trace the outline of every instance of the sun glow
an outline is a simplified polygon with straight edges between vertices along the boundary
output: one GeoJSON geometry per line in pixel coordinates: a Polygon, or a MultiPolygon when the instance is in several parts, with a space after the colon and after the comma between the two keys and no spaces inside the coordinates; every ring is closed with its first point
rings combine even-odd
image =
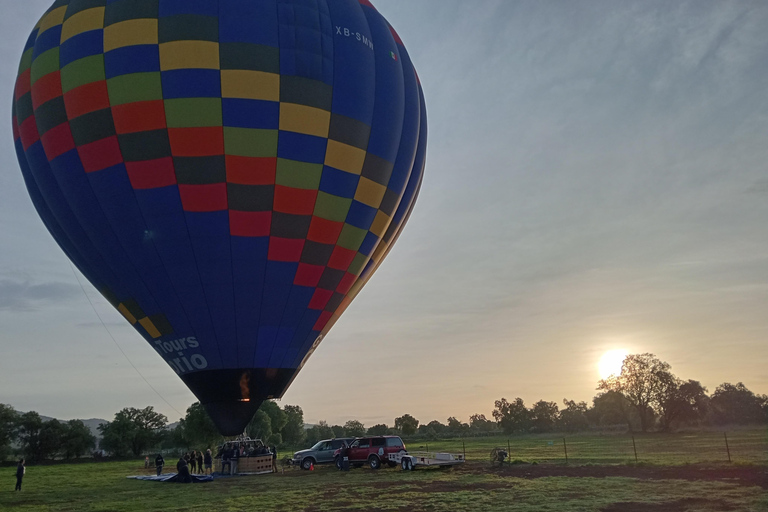
{"type": "Polygon", "coordinates": [[[601,379],[606,379],[612,375],[617,376],[621,373],[621,370],[623,361],[628,354],[627,350],[621,349],[617,349],[606,352],[601,358],[598,365],[599,372],[601,379]]]}

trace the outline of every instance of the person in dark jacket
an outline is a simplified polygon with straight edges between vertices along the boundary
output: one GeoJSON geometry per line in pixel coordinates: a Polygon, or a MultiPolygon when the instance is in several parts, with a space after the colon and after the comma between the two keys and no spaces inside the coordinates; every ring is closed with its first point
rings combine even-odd
{"type": "Polygon", "coordinates": [[[163,456],[162,458],[162,454],[158,453],[155,459],[155,467],[156,465],[157,476],[160,476],[165,462],[163,456]]]}
{"type": "Polygon", "coordinates": [[[231,466],[231,474],[237,474],[238,461],[240,457],[239,452],[239,447],[235,446],[230,458],[231,466]]]}
{"type": "Polygon", "coordinates": [[[203,468],[203,464],[204,460],[203,451],[201,450],[197,452],[197,472],[200,474],[204,473],[203,468]]]}
{"type": "Polygon", "coordinates": [[[196,451],[193,450],[190,455],[188,462],[190,473],[193,474],[196,472],[197,460],[197,455],[196,451]]]}
{"type": "Polygon", "coordinates": [[[178,472],[177,477],[177,481],[181,483],[192,483],[192,481],[189,470],[189,467],[186,460],[183,455],[179,460],[177,464],[177,470],[178,472]]]}
{"type": "Polygon", "coordinates": [[[212,472],[212,464],[213,460],[212,453],[210,449],[207,449],[204,456],[204,460],[205,474],[211,474],[212,472]]]}
{"type": "Polygon", "coordinates": [[[278,472],[277,465],[277,459],[278,457],[277,452],[277,448],[278,447],[275,446],[271,447],[272,457],[272,469],[273,473],[277,473],[278,472]]]}
{"type": "Polygon", "coordinates": [[[23,478],[25,474],[25,460],[21,458],[17,466],[16,476],[17,480],[15,488],[16,491],[21,491],[22,483],[23,478]]]}
{"type": "Polygon", "coordinates": [[[232,452],[229,444],[227,443],[221,451],[221,458],[222,462],[221,469],[221,473],[224,474],[224,468],[227,467],[230,474],[231,474],[231,456],[232,452]]]}

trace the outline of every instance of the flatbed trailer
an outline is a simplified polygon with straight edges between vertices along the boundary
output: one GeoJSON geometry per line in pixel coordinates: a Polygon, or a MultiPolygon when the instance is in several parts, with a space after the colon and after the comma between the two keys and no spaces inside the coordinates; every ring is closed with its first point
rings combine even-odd
{"type": "Polygon", "coordinates": [[[449,466],[458,465],[464,463],[465,459],[463,454],[438,453],[430,452],[420,452],[402,453],[392,453],[388,455],[389,461],[399,464],[403,470],[412,470],[418,466],[449,466]]]}

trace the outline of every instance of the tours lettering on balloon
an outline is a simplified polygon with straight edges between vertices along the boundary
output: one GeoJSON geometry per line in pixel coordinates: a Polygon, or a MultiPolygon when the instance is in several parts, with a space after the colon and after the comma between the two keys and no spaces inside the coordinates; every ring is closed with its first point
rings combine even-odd
{"type": "Polygon", "coordinates": [[[164,358],[169,365],[180,375],[192,371],[201,370],[207,368],[208,363],[205,357],[200,354],[193,354],[189,357],[185,353],[186,350],[200,347],[196,337],[188,337],[167,341],[163,341],[159,340],[155,342],[156,349],[164,358]],[[172,357],[176,355],[179,357],[172,357]]]}
{"type": "Polygon", "coordinates": [[[356,40],[361,42],[372,50],[374,49],[373,41],[366,36],[358,32],[354,32],[349,29],[345,27],[336,26],[336,35],[341,35],[345,37],[354,37],[356,40]]]}

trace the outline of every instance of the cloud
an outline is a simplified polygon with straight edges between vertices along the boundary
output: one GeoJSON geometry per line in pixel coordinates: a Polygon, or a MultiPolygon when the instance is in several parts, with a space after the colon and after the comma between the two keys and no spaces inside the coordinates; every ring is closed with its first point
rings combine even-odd
{"type": "Polygon", "coordinates": [[[25,281],[5,279],[0,279],[0,311],[22,311],[35,310],[44,305],[60,303],[72,298],[79,293],[82,293],[77,286],[68,283],[54,282],[35,284],[25,281]]]}

